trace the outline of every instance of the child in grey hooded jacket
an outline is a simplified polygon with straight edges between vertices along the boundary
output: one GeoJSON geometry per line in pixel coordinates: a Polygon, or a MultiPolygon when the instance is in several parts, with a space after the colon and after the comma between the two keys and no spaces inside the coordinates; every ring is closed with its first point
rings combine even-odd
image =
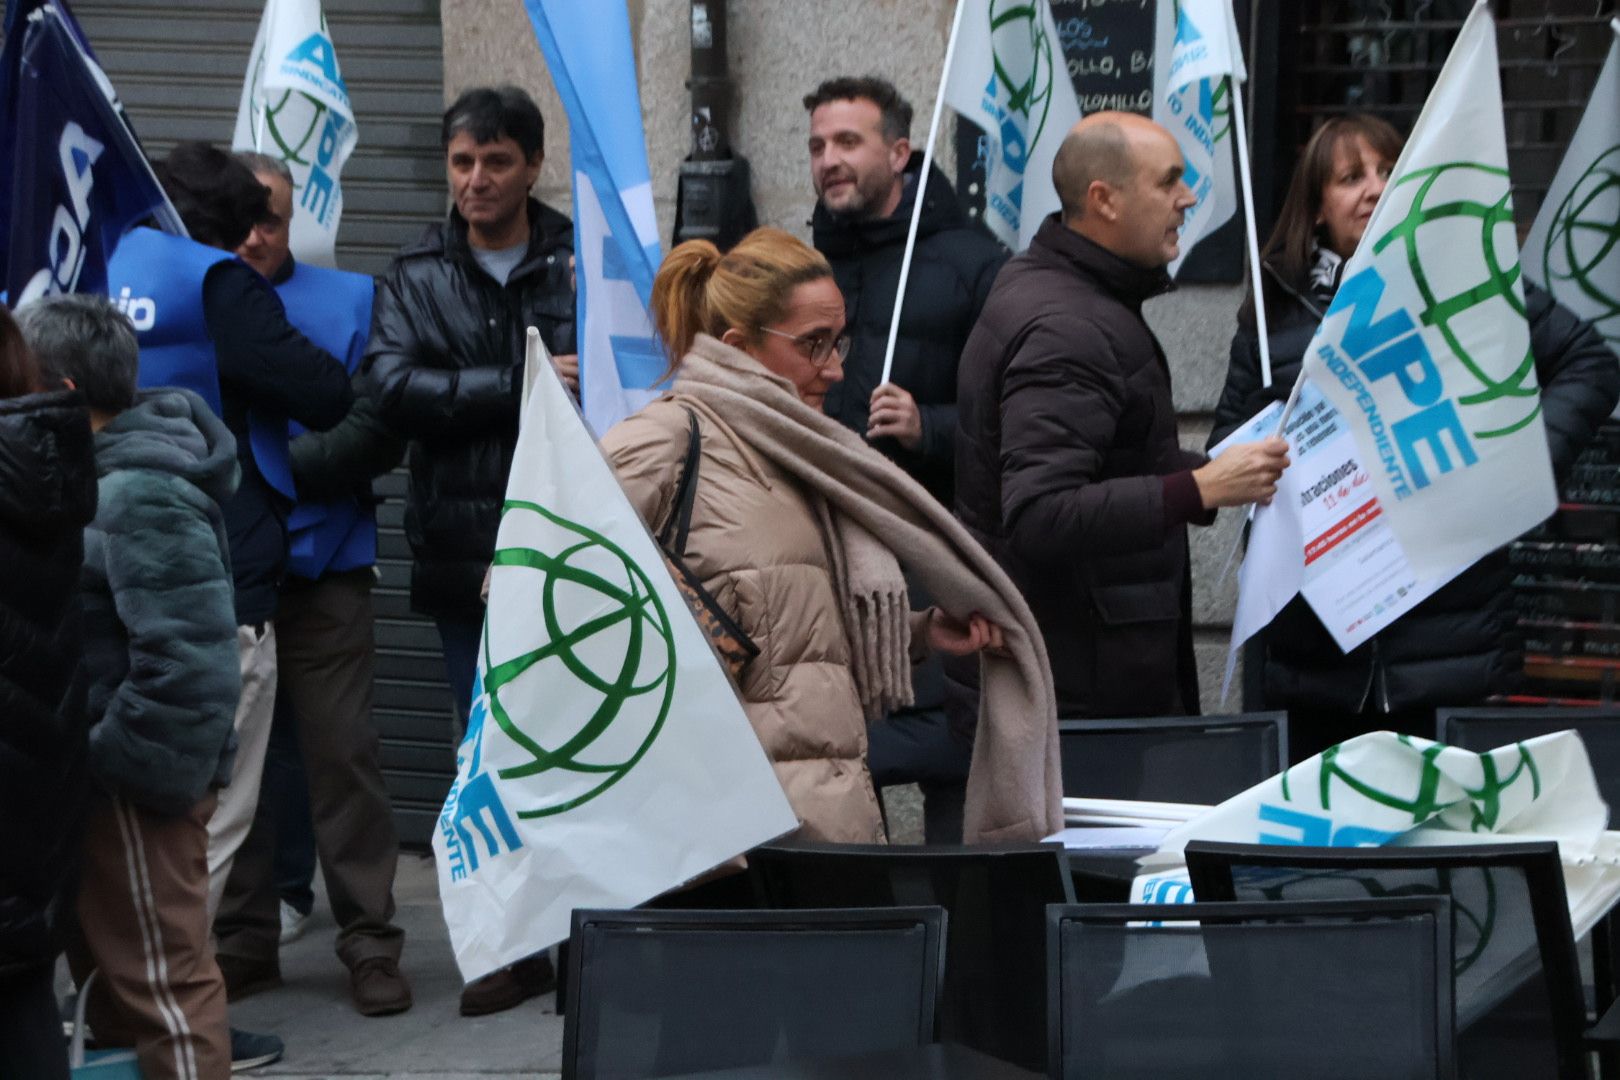
{"type": "Polygon", "coordinates": [[[93,785],[86,809],[78,936],[68,953],[78,983],[97,968],[86,1015],[101,1043],[134,1047],[147,1080],[226,1080],[232,1067],[225,990],[208,936],[206,825],[234,752],[232,722],[240,689],[232,582],[221,506],[237,484],[238,468],[233,437],[200,397],[186,390],[135,391],[137,350],[133,326],[103,298],[57,296],[23,308],[18,321],[46,372],[83,393],[89,407],[99,488],[97,513],[86,533],[81,587],[89,710],[89,770],[93,785]]]}

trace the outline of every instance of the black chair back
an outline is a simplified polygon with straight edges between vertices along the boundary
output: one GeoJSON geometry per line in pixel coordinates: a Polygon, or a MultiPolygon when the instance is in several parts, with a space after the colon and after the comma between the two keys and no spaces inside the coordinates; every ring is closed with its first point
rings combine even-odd
{"type": "Polygon", "coordinates": [[[1592,764],[1600,792],[1613,811],[1620,806],[1620,707],[1441,707],[1436,714],[1436,741],[1478,752],[1564,730],[1574,730],[1580,734],[1592,764]]]}
{"type": "Polygon", "coordinates": [[[912,905],[941,905],[948,913],[945,979],[941,1004],[941,1038],[1032,1068],[1043,1067],[1045,1000],[1044,911],[1049,903],[1073,903],[1074,897],[1060,844],[1013,847],[909,847],[873,845],[765,846],[747,856],[763,905],[774,908],[912,905]]]}
{"type": "Polygon", "coordinates": [[[630,1080],[688,1072],[852,1055],[920,1046],[934,1041],[947,916],[939,907],[821,911],[575,911],[570,942],[573,1003],[565,1019],[562,1076],[567,1080],[630,1080]]]}
{"type": "Polygon", "coordinates": [[[1106,905],[1052,906],[1048,915],[1049,1075],[1055,1080],[1159,1080],[1176,1077],[1452,1079],[1450,904],[1442,897],[1408,899],[1260,904],[1106,905]]]}
{"type": "Polygon", "coordinates": [[[1287,760],[1285,711],[1222,716],[1059,721],[1059,735],[1063,788],[1065,796],[1193,803],[1215,805],[1280,772],[1287,760]]]}
{"type": "Polygon", "coordinates": [[[1243,845],[1193,841],[1186,848],[1187,863],[1197,900],[1242,902],[1437,895],[1451,899],[1455,927],[1453,961],[1460,1073],[1470,1078],[1543,1076],[1586,1077],[1590,1068],[1582,1045],[1585,1010],[1557,843],[1533,842],[1427,847],[1318,848],[1277,845],[1243,845]]]}

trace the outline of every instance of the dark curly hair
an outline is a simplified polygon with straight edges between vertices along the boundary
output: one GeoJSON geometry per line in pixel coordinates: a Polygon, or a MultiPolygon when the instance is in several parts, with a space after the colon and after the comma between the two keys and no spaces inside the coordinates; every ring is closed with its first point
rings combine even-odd
{"type": "Polygon", "coordinates": [[[846,76],[825,81],[803,99],[803,105],[810,113],[828,102],[851,100],[867,100],[877,106],[881,113],[883,134],[890,144],[901,138],[908,138],[913,117],[913,107],[900,94],[893,84],[876,76],[852,77],[846,76]]]}
{"type": "Polygon", "coordinates": [[[159,180],[194,241],[225,250],[233,250],[244,242],[255,225],[271,218],[268,190],[247,166],[223,150],[201,141],[180,143],[154,168],[159,180]]]}

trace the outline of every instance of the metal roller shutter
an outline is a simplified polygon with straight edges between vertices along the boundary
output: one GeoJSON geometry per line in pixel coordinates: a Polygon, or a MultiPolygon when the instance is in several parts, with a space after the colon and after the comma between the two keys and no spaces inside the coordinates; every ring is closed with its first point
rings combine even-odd
{"type": "MultiPolygon", "coordinates": [[[[322,0],[360,130],[360,140],[342,175],[345,205],[337,249],[340,267],[357,272],[381,274],[394,252],[443,215],[447,201],[439,129],[443,108],[442,41],[439,0],[322,0]]],[[[212,0],[207,6],[147,0],[75,0],[70,4],[120,95],[150,157],[161,158],[178,140],[201,139],[227,146],[232,133],[246,64],[263,7],[263,0],[212,0]]],[[[382,737],[383,765],[403,843],[426,846],[452,774],[449,697],[434,624],[409,612],[408,591],[411,556],[402,528],[405,479],[402,471],[378,480],[381,582],[375,593],[377,660],[374,718],[382,737]]]]}

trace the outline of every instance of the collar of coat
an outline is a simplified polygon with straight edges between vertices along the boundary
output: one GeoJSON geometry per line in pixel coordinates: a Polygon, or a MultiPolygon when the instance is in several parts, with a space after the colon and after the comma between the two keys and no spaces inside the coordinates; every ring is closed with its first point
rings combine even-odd
{"type": "Polygon", "coordinates": [[[1134,309],[1147,299],[1170,291],[1175,287],[1164,267],[1146,268],[1133,264],[1064,225],[1059,213],[1054,212],[1043,221],[1030,246],[1032,251],[1040,250],[1071,268],[1078,274],[1094,282],[1101,289],[1134,309]]]}
{"type": "MultiPolygon", "coordinates": [[[[530,235],[528,249],[523,261],[513,270],[507,281],[515,281],[543,263],[546,256],[573,252],[573,225],[569,218],[532,197],[527,200],[530,235]]],[[[442,258],[462,264],[469,269],[477,267],[467,236],[467,223],[452,205],[444,222],[430,225],[417,242],[401,250],[399,258],[423,257],[442,258]]]]}
{"type": "MultiPolygon", "coordinates": [[[[859,218],[833,215],[818,200],[811,221],[814,247],[830,258],[848,257],[866,250],[904,243],[909,227],[923,156],[921,151],[914,151],[904,171],[905,193],[895,211],[884,218],[859,218]]],[[[919,238],[952,228],[968,227],[970,223],[944,174],[934,165],[930,169],[923,195],[924,202],[918,230],[919,238]]]]}

